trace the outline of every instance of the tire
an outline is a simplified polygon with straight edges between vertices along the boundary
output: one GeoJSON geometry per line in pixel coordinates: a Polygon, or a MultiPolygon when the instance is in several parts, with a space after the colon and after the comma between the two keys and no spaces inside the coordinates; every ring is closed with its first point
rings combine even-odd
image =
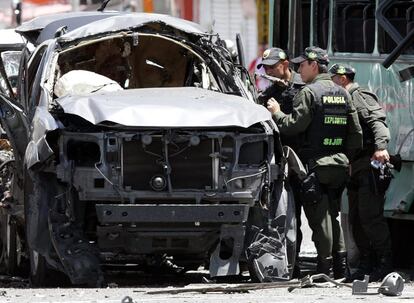
{"type": "Polygon", "coordinates": [[[248,225],[256,225],[257,228],[248,227],[245,240],[248,258],[247,262],[252,282],[269,282],[280,278],[287,279],[291,279],[296,260],[296,218],[294,204],[293,194],[290,189],[286,189],[283,183],[278,183],[272,195],[272,203],[273,208],[269,208],[269,215],[272,221],[271,225],[277,232],[267,228],[268,215],[258,216],[249,216],[249,220],[255,217],[261,218],[250,221],[248,225]],[[280,262],[278,268],[268,262],[270,257],[277,258],[274,250],[278,249],[279,245],[282,245],[282,251],[284,248],[286,253],[283,265],[280,262]],[[264,262],[258,260],[265,254],[268,254],[269,258],[262,259],[264,262]],[[285,234],[280,237],[277,235],[279,230],[283,230],[285,234]],[[251,251],[249,247],[252,243],[256,243],[251,251]],[[256,247],[262,246],[260,250],[256,247]]]}

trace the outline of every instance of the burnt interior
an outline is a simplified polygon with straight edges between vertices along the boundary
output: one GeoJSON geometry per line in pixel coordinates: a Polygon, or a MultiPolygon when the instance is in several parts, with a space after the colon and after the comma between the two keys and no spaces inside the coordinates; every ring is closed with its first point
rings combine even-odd
{"type": "Polygon", "coordinates": [[[201,81],[198,66],[201,60],[192,52],[179,43],[161,36],[149,35],[140,35],[138,36],[124,36],[101,40],[70,49],[61,53],[58,60],[60,76],[72,70],[84,70],[94,72],[105,76],[117,82],[125,89],[160,87],[172,87],[197,86],[201,81]]]}

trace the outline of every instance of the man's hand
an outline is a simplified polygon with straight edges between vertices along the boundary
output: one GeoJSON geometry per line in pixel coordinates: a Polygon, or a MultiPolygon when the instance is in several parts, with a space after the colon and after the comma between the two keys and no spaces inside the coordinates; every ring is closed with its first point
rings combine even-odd
{"type": "Polygon", "coordinates": [[[275,113],[280,111],[280,106],[278,102],[273,98],[270,98],[267,102],[267,108],[272,114],[276,114],[275,113]]]}
{"type": "Polygon", "coordinates": [[[371,158],[371,160],[377,160],[381,162],[382,163],[388,162],[390,158],[390,157],[387,150],[378,150],[376,151],[375,151],[371,158]]]}

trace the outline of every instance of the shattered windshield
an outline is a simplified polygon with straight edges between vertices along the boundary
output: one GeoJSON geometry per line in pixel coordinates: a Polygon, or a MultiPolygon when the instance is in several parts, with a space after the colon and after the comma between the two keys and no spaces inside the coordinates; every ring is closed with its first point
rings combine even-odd
{"type": "Polygon", "coordinates": [[[95,92],[101,88],[111,86],[115,89],[128,89],[162,87],[199,87],[219,91],[219,86],[204,62],[203,58],[187,46],[172,39],[160,35],[146,34],[132,34],[111,37],[83,43],[75,47],[70,48],[60,53],[57,64],[57,73],[58,77],[55,89],[55,95],[60,96],[70,93],[75,94],[88,92],[85,86],[87,81],[91,86],[89,92],[95,92]],[[79,85],[83,86],[80,92],[76,90],[79,85]],[[75,82],[80,82],[78,86],[75,82]],[[67,90],[75,90],[70,92],[67,90]]]}
{"type": "Polygon", "coordinates": [[[17,85],[17,80],[19,69],[19,68],[21,53],[20,51],[5,51],[1,53],[1,58],[4,65],[5,71],[7,75],[9,82],[14,89],[17,85]]]}

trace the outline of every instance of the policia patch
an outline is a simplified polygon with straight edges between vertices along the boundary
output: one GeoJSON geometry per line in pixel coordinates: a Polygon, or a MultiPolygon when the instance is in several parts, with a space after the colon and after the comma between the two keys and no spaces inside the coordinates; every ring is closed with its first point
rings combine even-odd
{"type": "MultiPolygon", "coordinates": [[[[346,100],[344,96],[338,95],[322,95],[323,117],[323,121],[324,127],[338,127],[342,128],[346,127],[347,123],[346,106],[346,100]]],[[[322,145],[328,147],[338,147],[343,146],[344,142],[343,137],[330,137],[328,136],[323,138],[322,145]]]]}
{"type": "Polygon", "coordinates": [[[345,97],[343,96],[322,96],[322,101],[324,105],[345,105],[346,103],[345,97]]]}

